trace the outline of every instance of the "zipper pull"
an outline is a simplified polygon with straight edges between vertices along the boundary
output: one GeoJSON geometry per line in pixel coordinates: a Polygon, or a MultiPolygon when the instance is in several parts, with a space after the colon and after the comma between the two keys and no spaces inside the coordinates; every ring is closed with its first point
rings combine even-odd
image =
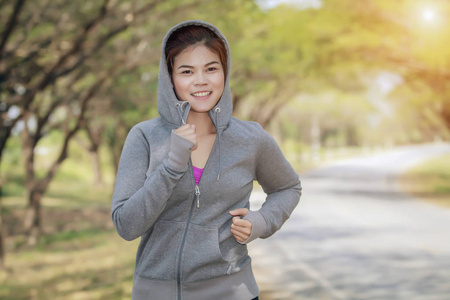
{"type": "Polygon", "coordinates": [[[200,192],[199,187],[197,184],[195,187],[196,203],[196,207],[199,208],[200,208],[200,192]]]}

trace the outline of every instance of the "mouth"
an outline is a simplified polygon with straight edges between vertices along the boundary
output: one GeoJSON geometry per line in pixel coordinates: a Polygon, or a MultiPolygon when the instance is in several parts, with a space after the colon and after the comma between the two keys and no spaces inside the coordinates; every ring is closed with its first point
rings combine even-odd
{"type": "Polygon", "coordinates": [[[211,94],[213,92],[211,91],[203,91],[199,92],[193,93],[191,95],[195,97],[205,97],[211,94]]]}

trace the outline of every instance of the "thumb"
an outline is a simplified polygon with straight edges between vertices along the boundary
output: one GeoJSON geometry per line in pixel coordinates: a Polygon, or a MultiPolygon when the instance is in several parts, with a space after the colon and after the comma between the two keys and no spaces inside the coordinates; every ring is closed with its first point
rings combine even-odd
{"type": "Polygon", "coordinates": [[[231,215],[236,216],[244,216],[250,211],[246,208],[240,208],[233,210],[229,212],[231,215]]]}

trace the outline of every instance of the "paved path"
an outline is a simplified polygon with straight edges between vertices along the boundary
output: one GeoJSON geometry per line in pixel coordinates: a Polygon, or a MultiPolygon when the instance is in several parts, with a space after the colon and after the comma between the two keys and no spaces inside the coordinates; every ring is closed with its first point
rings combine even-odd
{"type": "MultiPolygon", "coordinates": [[[[261,289],[260,300],[306,299],[313,300],[357,300],[450,300],[450,210],[424,203],[401,193],[395,185],[393,178],[401,172],[424,159],[444,153],[450,153],[450,143],[429,145],[403,148],[369,157],[343,161],[306,174],[301,178],[304,190],[301,202],[283,228],[268,240],[256,240],[249,245],[256,277],[261,289]]],[[[264,195],[257,191],[253,196],[253,206],[258,208],[264,195]]]]}

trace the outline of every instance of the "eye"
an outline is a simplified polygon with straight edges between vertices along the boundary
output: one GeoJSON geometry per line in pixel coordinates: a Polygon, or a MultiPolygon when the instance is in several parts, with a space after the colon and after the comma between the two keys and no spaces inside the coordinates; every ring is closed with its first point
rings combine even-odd
{"type": "Polygon", "coordinates": [[[214,71],[218,69],[215,67],[210,67],[206,70],[209,71],[211,71],[209,72],[214,71]]]}
{"type": "Polygon", "coordinates": [[[183,74],[190,74],[193,72],[190,70],[184,70],[180,73],[183,74]]]}

